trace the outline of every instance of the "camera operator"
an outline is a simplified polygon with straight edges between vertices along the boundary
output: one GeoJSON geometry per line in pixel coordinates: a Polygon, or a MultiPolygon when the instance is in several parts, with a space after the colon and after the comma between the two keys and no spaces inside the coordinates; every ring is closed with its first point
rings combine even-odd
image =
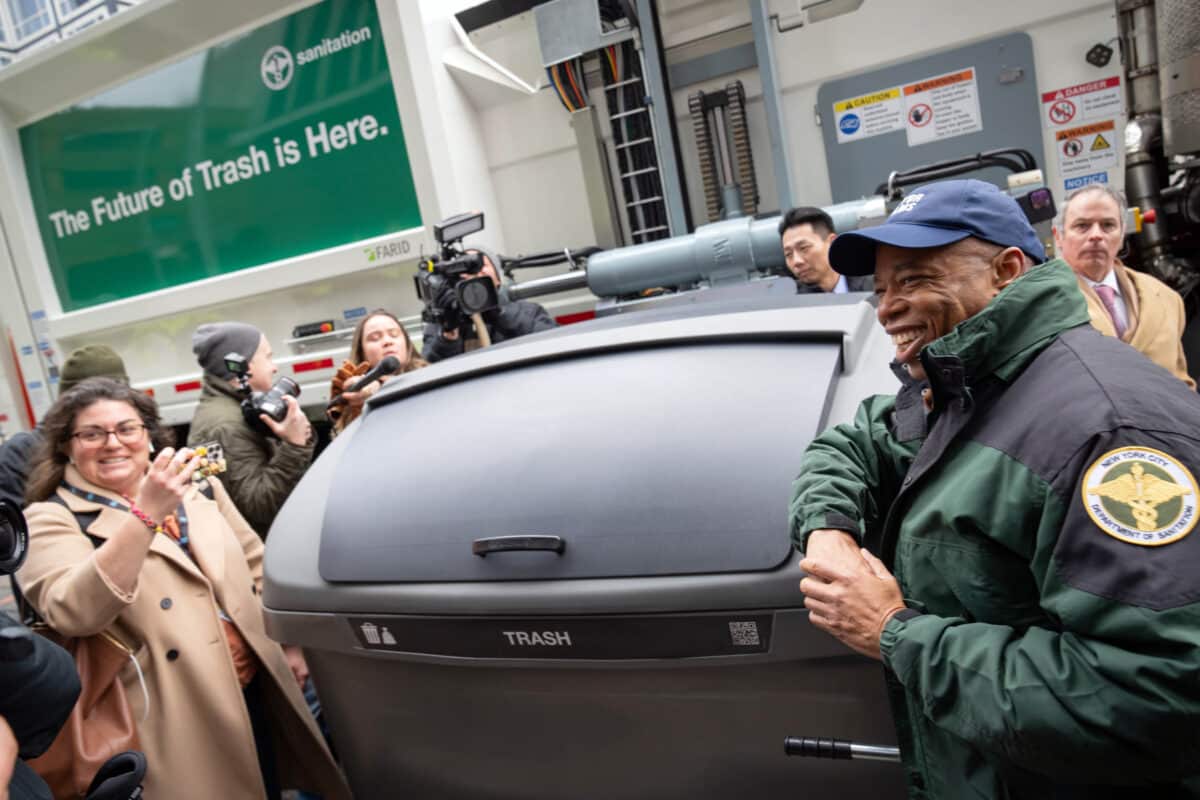
{"type": "Polygon", "coordinates": [[[16,800],[31,798],[50,800],[53,796],[48,786],[23,760],[7,761],[10,755],[25,759],[36,758],[50,746],[73,709],[80,691],[80,684],[73,659],[67,651],[43,637],[30,632],[11,616],[0,611],[0,631],[23,631],[26,654],[0,655],[0,680],[4,688],[4,700],[0,705],[0,722],[6,723],[0,755],[4,760],[0,768],[12,767],[9,780],[0,779],[0,790],[7,786],[7,797],[16,800]]]}
{"type": "Polygon", "coordinates": [[[256,392],[272,392],[276,369],[268,339],[254,326],[236,321],[201,325],[193,334],[193,350],[204,371],[202,395],[190,428],[188,443],[193,446],[216,440],[222,445],[228,469],[222,480],[238,509],[261,538],[265,538],[277,513],[312,461],[315,443],[314,430],[293,395],[282,396],[287,411],[280,422],[264,414],[258,416],[265,428],[250,424],[243,411],[242,381],[229,368],[225,356],[236,354],[248,363],[247,387],[256,392]]]}
{"type": "MultiPolygon", "coordinates": [[[[0,797],[12,800],[52,800],[52,792],[43,780],[22,760],[39,757],[50,747],[75,706],[81,687],[74,660],[67,651],[43,637],[36,635],[10,615],[0,612],[0,751],[0,797]]],[[[12,574],[25,559],[27,537],[24,520],[17,508],[0,499],[0,574],[12,574]]]]}
{"type": "MultiPolygon", "coordinates": [[[[431,363],[463,353],[467,348],[467,340],[478,338],[470,318],[462,313],[453,286],[444,286],[435,299],[436,304],[447,312],[446,319],[459,321],[457,325],[451,325],[429,322],[424,327],[422,349],[423,358],[431,363]]],[[[554,320],[543,307],[533,302],[508,300],[503,293],[499,293],[497,307],[481,313],[491,342],[495,343],[556,327],[554,320]]],[[[497,259],[485,251],[476,248],[465,251],[482,255],[482,268],[478,274],[490,278],[498,291],[501,281],[497,269],[497,259]]]]}

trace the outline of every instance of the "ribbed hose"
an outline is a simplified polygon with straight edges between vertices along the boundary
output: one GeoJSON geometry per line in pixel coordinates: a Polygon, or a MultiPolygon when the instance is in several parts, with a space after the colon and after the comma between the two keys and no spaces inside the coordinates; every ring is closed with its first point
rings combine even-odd
{"type": "Polygon", "coordinates": [[[712,138],[707,122],[703,101],[704,97],[703,92],[696,92],[689,96],[688,103],[696,145],[708,221],[712,222],[720,219],[720,183],[714,158],[712,138]]]}
{"type": "Polygon", "coordinates": [[[757,213],[759,198],[748,128],[745,112],[745,95],[742,83],[738,81],[727,85],[725,89],[729,137],[736,162],[736,172],[742,198],[742,211],[745,216],[752,216],[757,213]]]}

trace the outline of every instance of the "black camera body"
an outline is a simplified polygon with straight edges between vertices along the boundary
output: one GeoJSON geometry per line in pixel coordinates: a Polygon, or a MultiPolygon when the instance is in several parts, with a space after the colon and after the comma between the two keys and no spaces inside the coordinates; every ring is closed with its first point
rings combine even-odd
{"type": "Polygon", "coordinates": [[[238,391],[242,398],[241,407],[245,421],[257,431],[265,435],[275,435],[259,416],[264,415],[277,422],[282,422],[287,414],[286,396],[299,397],[301,390],[299,385],[289,377],[284,376],[279,378],[268,392],[253,391],[249,384],[249,366],[247,360],[238,353],[229,353],[223,357],[224,365],[239,381],[238,391]]]}
{"type": "MultiPolygon", "coordinates": [[[[458,329],[466,325],[473,314],[485,312],[498,307],[499,299],[495,285],[490,277],[480,274],[483,268],[483,254],[465,252],[461,243],[462,237],[484,229],[483,212],[470,212],[451,217],[433,226],[434,236],[441,248],[438,255],[420,262],[415,279],[416,292],[424,307],[422,314],[423,321],[439,325],[443,330],[458,329]]],[[[495,264],[498,271],[501,265],[495,264]]]]}
{"type": "Polygon", "coordinates": [[[18,570],[25,560],[28,548],[28,528],[21,510],[10,505],[5,500],[0,500],[0,576],[13,574],[18,570]]]}

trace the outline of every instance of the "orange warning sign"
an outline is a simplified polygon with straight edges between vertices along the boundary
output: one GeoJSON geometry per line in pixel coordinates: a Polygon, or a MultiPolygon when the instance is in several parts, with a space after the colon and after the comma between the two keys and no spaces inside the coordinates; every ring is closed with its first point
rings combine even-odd
{"type": "Polygon", "coordinates": [[[1060,142],[1069,139],[1110,131],[1114,130],[1114,120],[1106,121],[1059,131],[1055,133],[1056,141],[1060,142]]]}
{"type": "Polygon", "coordinates": [[[904,86],[904,95],[909,95],[972,80],[974,76],[973,69],[967,69],[959,72],[941,76],[928,80],[904,86]]]}

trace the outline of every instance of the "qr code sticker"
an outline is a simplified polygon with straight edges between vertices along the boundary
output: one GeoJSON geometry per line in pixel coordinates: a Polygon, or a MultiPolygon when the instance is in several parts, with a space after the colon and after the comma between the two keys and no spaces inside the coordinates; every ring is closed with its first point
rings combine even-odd
{"type": "Polygon", "coordinates": [[[741,621],[737,622],[729,622],[729,628],[733,646],[758,646],[761,644],[759,635],[757,622],[753,621],[741,621]]]}

